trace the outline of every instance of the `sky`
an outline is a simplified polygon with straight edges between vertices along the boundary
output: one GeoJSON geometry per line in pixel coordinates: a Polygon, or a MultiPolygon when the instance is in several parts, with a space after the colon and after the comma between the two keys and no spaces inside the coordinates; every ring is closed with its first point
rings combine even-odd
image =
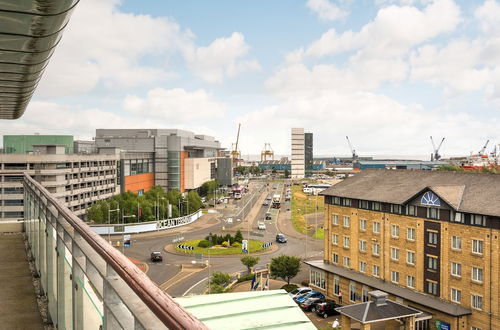
{"type": "Polygon", "coordinates": [[[442,156],[463,155],[478,151],[490,139],[489,150],[499,141],[500,80],[500,1],[418,0],[259,0],[245,1],[223,0],[214,1],[174,0],[84,0],[78,4],[32,100],[22,118],[15,121],[0,121],[1,134],[69,134],[81,139],[90,139],[98,128],[178,128],[215,136],[226,149],[236,140],[237,127],[241,122],[240,149],[243,155],[258,154],[268,142],[277,154],[290,154],[291,127],[303,127],[314,134],[314,155],[349,155],[350,151],[345,136],[349,137],[359,155],[430,155],[433,150],[429,137],[439,140],[446,138],[441,149],[442,156]]]}

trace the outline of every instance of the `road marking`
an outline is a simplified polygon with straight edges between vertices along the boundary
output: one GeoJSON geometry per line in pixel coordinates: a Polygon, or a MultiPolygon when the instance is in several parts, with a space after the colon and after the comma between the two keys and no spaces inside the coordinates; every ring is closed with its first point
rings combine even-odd
{"type": "Polygon", "coordinates": [[[207,281],[208,277],[205,277],[205,278],[201,280],[189,288],[182,296],[184,296],[191,290],[198,285],[204,281],[207,281]]]}

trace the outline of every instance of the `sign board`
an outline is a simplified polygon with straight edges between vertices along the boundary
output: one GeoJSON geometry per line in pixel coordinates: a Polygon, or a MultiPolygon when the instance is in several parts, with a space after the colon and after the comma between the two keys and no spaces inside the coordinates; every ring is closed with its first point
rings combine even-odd
{"type": "Polygon", "coordinates": [[[123,238],[123,245],[124,247],[128,247],[131,246],[131,235],[124,235],[123,238]]]}
{"type": "Polygon", "coordinates": [[[248,251],[248,240],[242,240],[242,251],[243,253],[247,253],[248,251]]]}
{"type": "Polygon", "coordinates": [[[449,330],[451,329],[451,325],[449,323],[437,320],[435,322],[436,329],[439,330],[449,330]]]}

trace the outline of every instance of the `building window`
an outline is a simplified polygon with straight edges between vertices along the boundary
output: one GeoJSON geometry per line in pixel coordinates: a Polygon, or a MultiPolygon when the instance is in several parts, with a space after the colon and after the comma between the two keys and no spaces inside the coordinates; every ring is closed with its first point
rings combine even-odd
{"type": "Polygon", "coordinates": [[[373,222],[372,225],[372,229],[373,233],[377,234],[380,233],[380,222],[373,222]]]}
{"type": "Polygon", "coordinates": [[[487,226],[486,225],[486,216],[480,215],[476,215],[472,214],[470,218],[471,225],[487,226]]]}
{"type": "Polygon", "coordinates": [[[377,202],[372,202],[371,205],[372,203],[371,207],[372,205],[371,209],[375,211],[380,211],[381,209],[381,203],[377,202]]]}
{"type": "Polygon", "coordinates": [[[359,271],[363,273],[367,272],[366,271],[366,262],[362,261],[360,261],[359,266],[359,271]]]}
{"type": "Polygon", "coordinates": [[[407,205],[406,208],[406,215],[412,216],[416,216],[417,214],[417,207],[413,205],[407,205]]]}
{"type": "Polygon", "coordinates": [[[338,216],[337,214],[333,214],[332,217],[332,225],[337,225],[339,224],[338,220],[338,216]]]}
{"type": "Polygon", "coordinates": [[[317,271],[313,269],[311,269],[310,274],[310,284],[317,287],[322,289],[326,289],[326,286],[325,273],[317,271]]]}
{"type": "Polygon", "coordinates": [[[376,256],[379,256],[380,250],[380,245],[377,243],[373,243],[372,248],[372,254],[376,256]]]}
{"type": "Polygon", "coordinates": [[[451,275],[460,277],[461,275],[461,264],[459,263],[452,262],[451,265],[451,275]]]}
{"type": "Polygon", "coordinates": [[[341,201],[340,197],[333,197],[333,204],[336,205],[341,205],[341,201]]]}
{"type": "Polygon", "coordinates": [[[356,300],[356,284],[352,282],[351,282],[349,286],[349,300],[353,302],[356,300]]]}
{"type": "Polygon", "coordinates": [[[334,245],[338,245],[338,236],[339,238],[338,234],[332,234],[332,244],[334,245]]]}
{"type": "Polygon", "coordinates": [[[399,272],[393,271],[391,271],[391,281],[394,283],[399,283],[399,272]]]}
{"type": "Polygon", "coordinates": [[[459,212],[455,212],[451,219],[452,222],[465,223],[465,218],[464,213],[459,212]]]}
{"type": "Polygon", "coordinates": [[[360,203],[360,208],[363,209],[369,209],[369,202],[365,200],[360,200],[359,205],[360,203]]]}
{"type": "Polygon", "coordinates": [[[416,236],[416,232],[415,228],[407,228],[407,240],[411,241],[415,241],[416,236]]]}
{"type": "Polygon", "coordinates": [[[391,248],[391,259],[397,261],[399,260],[399,249],[397,248],[391,248]]]}
{"type": "Polygon", "coordinates": [[[368,302],[369,300],[369,291],[368,287],[364,286],[362,288],[362,301],[364,302],[368,302]]]}
{"type": "Polygon", "coordinates": [[[392,225],[391,228],[391,236],[394,238],[399,238],[399,231],[400,227],[397,225],[392,225]]]}
{"type": "Polygon", "coordinates": [[[483,252],[483,241],[481,240],[474,240],[473,238],[472,243],[472,252],[478,254],[482,254],[483,252]]]}
{"type": "Polygon", "coordinates": [[[338,276],[335,276],[334,279],[333,284],[334,282],[334,293],[335,295],[339,295],[340,291],[340,280],[338,276]]]}
{"type": "Polygon", "coordinates": [[[432,219],[439,219],[439,213],[440,213],[438,208],[427,208],[427,218],[432,219]]]}
{"type": "Polygon", "coordinates": [[[411,265],[415,265],[415,253],[411,251],[407,251],[407,263],[411,265]]]}
{"type": "Polygon", "coordinates": [[[373,265],[372,270],[372,274],[373,276],[378,277],[380,276],[380,267],[376,265],[373,265]]]}
{"type": "Polygon", "coordinates": [[[367,220],[363,219],[360,219],[359,224],[360,230],[365,231],[367,227],[367,220]]]}
{"type": "Polygon", "coordinates": [[[482,268],[472,267],[472,280],[475,281],[479,282],[483,282],[483,270],[482,268]]]}
{"type": "Polygon", "coordinates": [[[343,198],[342,201],[342,205],[344,206],[351,207],[351,199],[347,198],[343,198]]]}
{"type": "Polygon", "coordinates": [[[391,213],[400,214],[402,214],[402,205],[395,204],[391,204],[391,213]]]}
{"type": "Polygon", "coordinates": [[[332,255],[332,263],[334,264],[338,264],[339,262],[339,255],[334,253],[332,255]]]}
{"type": "Polygon", "coordinates": [[[350,266],[350,258],[348,257],[343,257],[343,263],[344,267],[349,268],[350,266]]]}
{"type": "Polygon", "coordinates": [[[438,295],[438,284],[435,282],[427,281],[427,293],[429,293],[434,295],[438,295]]]}
{"type": "Polygon", "coordinates": [[[432,232],[428,231],[428,244],[434,245],[438,245],[438,233],[436,232],[432,232]]]}
{"type": "Polygon", "coordinates": [[[461,250],[462,245],[461,242],[461,237],[457,236],[452,236],[451,241],[451,248],[457,250],[461,250]]]}
{"type": "Polygon", "coordinates": [[[477,327],[471,326],[471,330],[483,330],[481,328],[477,327]]]}
{"type": "Polygon", "coordinates": [[[430,270],[437,271],[438,267],[438,261],[437,257],[433,257],[429,256],[427,258],[427,269],[430,270]]]}
{"type": "Polygon", "coordinates": [[[482,310],[483,306],[483,297],[481,296],[472,294],[471,297],[471,302],[472,308],[479,309],[477,310],[482,310]]]}
{"type": "Polygon", "coordinates": [[[344,216],[343,219],[343,226],[347,228],[348,227],[350,227],[350,217],[348,216],[344,216]]]}
{"type": "Polygon", "coordinates": [[[349,248],[350,246],[350,238],[348,236],[344,236],[343,239],[343,247],[345,248],[349,248]]]}
{"type": "Polygon", "coordinates": [[[360,240],[359,243],[359,250],[362,252],[366,252],[366,248],[367,242],[364,240],[360,240]]]}
{"type": "Polygon", "coordinates": [[[461,299],[461,291],[456,289],[451,288],[451,301],[456,303],[460,303],[461,299]]]}
{"type": "Polygon", "coordinates": [[[407,286],[410,288],[415,288],[415,277],[408,275],[407,278],[407,286]]]}

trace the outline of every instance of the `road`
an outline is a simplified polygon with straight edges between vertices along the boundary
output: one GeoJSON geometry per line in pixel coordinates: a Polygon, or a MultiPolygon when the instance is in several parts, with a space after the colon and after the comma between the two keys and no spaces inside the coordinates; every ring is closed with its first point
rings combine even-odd
{"type": "MultiPolygon", "coordinates": [[[[251,234],[250,239],[257,239],[276,244],[275,237],[278,232],[278,221],[283,222],[290,221],[290,202],[282,203],[281,210],[272,209],[268,206],[263,206],[262,201],[269,195],[280,193],[284,200],[284,187],[282,183],[269,183],[268,187],[264,182],[255,182],[250,184],[250,190],[240,201],[219,210],[219,214],[211,215],[215,220],[204,228],[182,233],[183,240],[191,240],[205,237],[210,233],[222,233],[222,226],[226,227],[224,231],[233,232],[240,228],[246,240],[249,234],[256,233],[263,234],[263,238],[251,234]],[[257,221],[265,221],[267,230],[257,230],[257,221]],[[270,210],[273,216],[271,220],[265,220],[265,215],[270,210]],[[223,221],[229,217],[233,217],[233,224],[228,224],[223,221]],[[252,209],[251,201],[258,201],[252,209]]],[[[180,235],[166,235],[158,237],[149,237],[134,239],[132,246],[125,249],[125,254],[148,264],[149,268],[147,274],[153,281],[159,285],[166,282],[181,271],[181,265],[190,263],[196,259],[190,255],[177,255],[164,252],[164,261],[160,263],[152,263],[149,259],[150,253],[154,251],[162,251],[165,246],[172,243],[180,235]]],[[[202,294],[207,287],[209,274],[217,271],[232,273],[246,269],[241,263],[240,256],[210,257],[210,267],[193,274],[168,288],[166,292],[175,297],[187,294],[202,294]]],[[[296,234],[295,237],[287,235],[288,240],[287,244],[281,244],[275,253],[260,255],[260,261],[258,265],[263,266],[270,261],[272,257],[282,254],[304,257],[305,253],[305,240],[296,234]]],[[[309,257],[321,258],[323,245],[322,240],[309,239],[307,247],[309,257]]],[[[304,270],[295,280],[308,277],[308,273],[304,270]]],[[[205,262],[205,258],[200,262],[205,262]]]]}

